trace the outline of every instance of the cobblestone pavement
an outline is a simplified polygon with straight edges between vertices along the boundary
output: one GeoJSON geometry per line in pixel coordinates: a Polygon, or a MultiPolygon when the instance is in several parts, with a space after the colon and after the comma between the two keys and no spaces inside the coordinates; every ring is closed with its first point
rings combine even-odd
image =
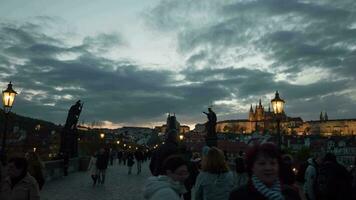
{"type": "Polygon", "coordinates": [[[136,173],[136,163],[133,167],[131,175],[128,175],[128,171],[127,166],[119,165],[109,166],[107,170],[106,180],[104,184],[93,187],[89,172],[80,172],[72,173],[65,177],[55,180],[46,183],[41,192],[41,200],[139,200],[143,199],[142,189],[146,180],[150,175],[148,167],[148,162],[147,162],[142,165],[142,173],[138,175],[136,173]]]}

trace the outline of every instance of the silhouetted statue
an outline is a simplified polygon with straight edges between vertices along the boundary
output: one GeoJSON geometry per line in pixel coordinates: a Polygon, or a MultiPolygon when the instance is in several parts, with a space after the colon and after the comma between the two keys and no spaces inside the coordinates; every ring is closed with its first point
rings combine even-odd
{"type": "Polygon", "coordinates": [[[206,129],[207,133],[206,140],[207,145],[211,147],[213,146],[217,146],[217,140],[216,129],[217,117],[215,113],[216,112],[213,112],[211,108],[208,108],[209,113],[203,112],[203,113],[207,115],[208,120],[205,124],[206,129]]]}
{"type": "Polygon", "coordinates": [[[73,157],[77,156],[78,150],[78,142],[77,138],[78,138],[77,128],[76,128],[83,105],[79,99],[75,104],[70,107],[64,127],[62,130],[61,135],[61,144],[60,151],[62,154],[67,153],[68,157],[73,157]]]}
{"type": "Polygon", "coordinates": [[[216,127],[217,119],[215,112],[213,112],[211,108],[208,108],[209,113],[203,112],[203,113],[207,115],[208,120],[205,125],[207,131],[207,135],[210,136],[216,136],[216,132],[215,127],[216,127]]]}
{"type": "Polygon", "coordinates": [[[72,130],[76,127],[80,114],[82,110],[83,105],[79,99],[76,103],[77,104],[72,105],[70,109],[69,110],[65,125],[65,128],[72,130]]]}

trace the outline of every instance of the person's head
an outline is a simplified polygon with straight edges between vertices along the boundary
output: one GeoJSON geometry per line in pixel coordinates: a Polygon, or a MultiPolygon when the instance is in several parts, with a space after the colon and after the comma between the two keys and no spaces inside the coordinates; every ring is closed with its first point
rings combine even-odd
{"type": "Polygon", "coordinates": [[[13,157],[9,159],[7,167],[8,174],[10,177],[11,178],[16,178],[22,176],[24,176],[27,172],[28,167],[28,163],[26,159],[27,158],[21,157],[13,157]]]}
{"type": "Polygon", "coordinates": [[[325,158],[324,156],[323,162],[331,162],[336,163],[337,161],[336,156],[332,153],[326,153],[325,158]]]}
{"type": "Polygon", "coordinates": [[[229,169],[225,160],[225,157],[223,152],[219,149],[215,147],[213,147],[209,149],[208,153],[205,157],[202,162],[202,170],[208,172],[216,174],[223,173],[229,171],[229,169]]]}
{"type": "Polygon", "coordinates": [[[284,165],[291,166],[293,163],[293,157],[289,154],[285,154],[281,156],[281,160],[284,165]]]}
{"type": "Polygon", "coordinates": [[[275,181],[279,179],[279,167],[281,162],[280,153],[276,146],[272,143],[266,143],[262,144],[258,144],[251,147],[247,152],[246,157],[246,161],[247,171],[250,176],[254,175],[267,185],[272,185],[275,181]]]}
{"type": "Polygon", "coordinates": [[[162,170],[164,174],[171,178],[175,181],[183,183],[187,178],[188,178],[189,174],[187,166],[187,162],[181,156],[177,155],[173,155],[168,157],[164,160],[162,167],[162,170]]]}

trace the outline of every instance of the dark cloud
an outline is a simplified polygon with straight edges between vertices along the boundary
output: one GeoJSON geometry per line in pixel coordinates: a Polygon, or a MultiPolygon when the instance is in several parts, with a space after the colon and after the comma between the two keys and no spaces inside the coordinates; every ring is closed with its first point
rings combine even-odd
{"type": "MultiPolygon", "coordinates": [[[[195,111],[200,114],[201,110],[210,102],[228,94],[218,87],[207,84],[199,84],[179,86],[182,82],[175,81],[176,72],[162,70],[158,71],[152,70],[146,70],[142,67],[126,61],[116,61],[104,58],[94,54],[89,49],[93,47],[110,47],[115,40],[118,44],[122,44],[117,38],[106,35],[101,35],[90,39],[86,38],[80,46],[67,46],[57,39],[44,34],[48,40],[41,40],[35,30],[29,31],[16,27],[16,32],[21,34],[21,38],[33,38],[24,40],[13,36],[12,41],[6,48],[2,48],[0,52],[3,65],[10,64],[14,66],[13,74],[1,69],[1,74],[6,74],[6,79],[14,82],[14,88],[23,88],[16,101],[15,112],[25,115],[53,121],[57,123],[63,123],[68,109],[76,100],[81,99],[85,104],[82,119],[100,121],[106,120],[116,123],[136,123],[160,119],[166,112],[173,112],[188,116],[188,113],[195,111]],[[59,59],[57,55],[70,54],[78,54],[78,56],[68,60],[59,59]],[[13,62],[18,59],[23,63],[13,62]],[[12,57],[11,61],[8,57],[12,57]]],[[[0,35],[6,36],[7,27],[3,25],[0,29],[0,35]]]]}
{"type": "Polygon", "coordinates": [[[264,103],[271,101],[266,98],[278,90],[287,103],[287,111],[293,116],[301,116],[306,119],[316,119],[321,110],[327,110],[330,117],[352,117],[356,114],[354,110],[356,94],[354,83],[356,71],[355,34],[355,24],[356,18],[353,1],[341,1],[337,3],[330,1],[292,1],[272,0],[246,1],[224,1],[216,0],[208,1],[173,0],[161,2],[155,7],[148,10],[143,14],[149,27],[164,34],[176,36],[178,53],[185,59],[185,66],[178,71],[168,70],[153,70],[127,59],[111,60],[104,55],[114,49],[126,48],[130,43],[119,33],[105,33],[85,37],[80,44],[69,45],[61,38],[54,36],[43,31],[44,27],[51,27],[59,21],[54,18],[38,17],[36,22],[15,25],[7,23],[0,24],[0,74],[3,80],[12,80],[15,87],[22,89],[14,108],[17,113],[64,123],[68,108],[79,98],[85,103],[82,118],[87,121],[110,121],[115,123],[136,124],[163,121],[167,112],[175,112],[180,120],[186,123],[204,122],[206,117],[200,113],[215,102],[223,102],[214,106],[220,119],[246,118],[249,104],[258,102],[261,97],[264,103]],[[321,78],[319,74],[306,74],[307,69],[310,73],[325,72],[321,78]],[[236,107],[228,102],[235,102],[236,107]]]}
{"type": "MultiPolygon", "coordinates": [[[[163,10],[168,4],[164,2],[157,6],[160,10],[160,15],[152,14],[158,22],[164,18],[165,23],[159,23],[164,28],[170,28],[177,32],[178,46],[178,51],[187,57],[186,62],[188,69],[183,72],[187,80],[204,84],[219,86],[232,95],[222,95],[220,99],[230,100],[238,98],[240,103],[246,103],[253,98],[257,99],[278,89],[285,98],[289,100],[291,111],[310,119],[316,117],[309,113],[328,108],[330,112],[341,118],[341,110],[348,111],[344,114],[350,117],[355,104],[355,87],[353,83],[356,75],[355,40],[356,2],[351,0],[335,1],[259,0],[257,1],[231,1],[218,4],[206,10],[206,15],[212,14],[208,20],[192,26],[184,21],[178,21],[173,18],[174,13],[180,13],[181,7],[173,7],[163,10]],[[256,64],[238,64],[246,58],[253,59],[262,55],[266,62],[256,62],[256,64]],[[304,74],[310,77],[309,83],[299,80],[304,74]],[[317,77],[321,71],[325,71],[324,78],[317,77]],[[309,106],[301,107],[308,102],[314,108],[309,110],[309,106]],[[167,26],[170,22],[174,23],[175,27],[167,26]],[[314,75],[306,74],[308,70],[312,73],[316,70],[314,75]],[[339,105],[335,106],[331,105],[334,100],[339,105]],[[280,75],[285,76],[284,80],[280,80],[280,75]]],[[[190,10],[186,9],[183,13],[189,16],[190,10]]],[[[187,20],[194,24],[194,17],[187,20]]],[[[194,6],[202,5],[199,0],[194,6]]],[[[239,112],[235,114],[241,116],[239,112]]]]}

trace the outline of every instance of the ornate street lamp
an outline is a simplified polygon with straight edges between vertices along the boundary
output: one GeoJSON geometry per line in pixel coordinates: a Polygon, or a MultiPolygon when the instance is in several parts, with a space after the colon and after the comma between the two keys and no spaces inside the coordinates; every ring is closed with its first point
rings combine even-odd
{"type": "Polygon", "coordinates": [[[3,91],[2,92],[3,110],[5,115],[4,120],[4,128],[3,132],[2,145],[1,160],[4,164],[6,161],[6,138],[7,130],[8,116],[12,108],[17,92],[13,90],[11,81],[8,85],[7,89],[3,91]]]}
{"type": "Polygon", "coordinates": [[[281,139],[280,126],[281,116],[284,112],[284,107],[285,101],[279,97],[279,95],[278,91],[276,91],[275,98],[271,100],[271,102],[275,116],[276,116],[277,126],[278,142],[278,146],[280,150],[281,148],[281,139]]]}

